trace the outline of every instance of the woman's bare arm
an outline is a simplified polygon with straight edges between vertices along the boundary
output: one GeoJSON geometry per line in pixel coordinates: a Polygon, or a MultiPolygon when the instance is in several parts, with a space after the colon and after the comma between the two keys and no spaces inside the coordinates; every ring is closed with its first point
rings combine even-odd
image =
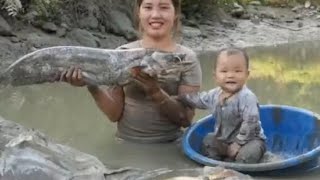
{"type": "Polygon", "coordinates": [[[100,87],[94,86],[88,86],[88,89],[93,98],[94,98],[95,102],[101,111],[108,117],[110,121],[115,122],[119,121],[120,117],[121,118],[124,106],[124,95],[123,88],[121,87],[116,87],[109,90],[104,89],[100,87]]]}
{"type": "MultiPolygon", "coordinates": [[[[121,118],[124,105],[124,93],[122,87],[116,87],[112,89],[108,90],[106,90],[100,87],[96,86],[87,86],[89,91],[91,94],[100,110],[108,117],[110,121],[115,122],[119,120],[121,118]]],[[[62,72],[60,77],[60,81],[68,82],[70,84],[74,86],[82,87],[88,85],[84,82],[80,68],[75,67],[71,67],[63,72],[62,72]]]]}

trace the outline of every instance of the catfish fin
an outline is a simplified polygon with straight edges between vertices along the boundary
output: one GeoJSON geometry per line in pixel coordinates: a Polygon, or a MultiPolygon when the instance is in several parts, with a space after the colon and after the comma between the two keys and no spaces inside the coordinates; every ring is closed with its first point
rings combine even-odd
{"type": "Polygon", "coordinates": [[[87,85],[96,86],[100,85],[99,84],[99,81],[98,80],[95,76],[90,73],[82,71],[82,75],[84,80],[87,85]]]}

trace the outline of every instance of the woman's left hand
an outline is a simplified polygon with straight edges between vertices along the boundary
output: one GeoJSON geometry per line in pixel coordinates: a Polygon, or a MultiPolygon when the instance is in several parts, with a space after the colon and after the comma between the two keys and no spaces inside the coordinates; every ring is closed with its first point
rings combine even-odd
{"type": "Polygon", "coordinates": [[[151,95],[160,91],[161,89],[159,85],[156,77],[152,77],[147,74],[143,72],[142,72],[140,68],[132,68],[131,71],[131,73],[134,79],[145,91],[148,95],[151,95]]]}

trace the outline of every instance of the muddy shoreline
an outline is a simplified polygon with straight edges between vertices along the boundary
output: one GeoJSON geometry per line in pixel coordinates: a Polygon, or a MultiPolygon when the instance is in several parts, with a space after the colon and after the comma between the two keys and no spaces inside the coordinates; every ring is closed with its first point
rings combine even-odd
{"type": "MultiPolygon", "coordinates": [[[[313,6],[306,8],[300,5],[293,7],[272,7],[251,5],[246,7],[244,12],[246,16],[235,18],[231,18],[230,14],[217,18],[220,21],[207,17],[203,17],[199,20],[189,19],[184,18],[183,21],[181,43],[197,51],[214,51],[227,46],[249,47],[256,46],[266,46],[303,41],[307,41],[320,40],[320,7],[313,6]]],[[[7,66],[22,55],[40,48],[59,45],[76,45],[103,48],[115,48],[134,39],[135,34],[132,23],[124,13],[120,10],[113,13],[119,20],[109,26],[114,31],[107,31],[101,25],[92,23],[94,18],[82,19],[84,25],[71,27],[66,23],[59,24],[50,22],[42,22],[41,26],[34,23],[27,24],[19,20],[15,21],[5,19],[0,16],[0,70],[7,66]]]]}
{"type": "Polygon", "coordinates": [[[183,42],[188,46],[196,50],[205,51],[217,50],[224,47],[231,46],[245,47],[262,46],[268,46],[305,41],[320,40],[320,16],[318,10],[307,9],[302,6],[297,6],[293,8],[270,7],[260,6],[249,6],[247,9],[251,19],[237,19],[233,18],[232,21],[237,25],[234,27],[228,27],[220,23],[209,24],[201,25],[199,29],[201,30],[202,34],[200,37],[188,37],[188,29],[186,31],[183,42]]]}

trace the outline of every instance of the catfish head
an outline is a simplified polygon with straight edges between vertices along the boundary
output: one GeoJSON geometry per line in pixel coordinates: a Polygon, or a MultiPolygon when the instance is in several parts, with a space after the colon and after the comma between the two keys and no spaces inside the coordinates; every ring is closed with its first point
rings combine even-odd
{"type": "Polygon", "coordinates": [[[186,61],[186,54],[182,53],[175,53],[160,51],[153,51],[151,55],[149,56],[145,56],[141,62],[140,65],[141,71],[153,77],[155,77],[158,75],[165,75],[173,72],[177,72],[182,71],[187,68],[192,64],[194,64],[190,61],[186,61]]]}

